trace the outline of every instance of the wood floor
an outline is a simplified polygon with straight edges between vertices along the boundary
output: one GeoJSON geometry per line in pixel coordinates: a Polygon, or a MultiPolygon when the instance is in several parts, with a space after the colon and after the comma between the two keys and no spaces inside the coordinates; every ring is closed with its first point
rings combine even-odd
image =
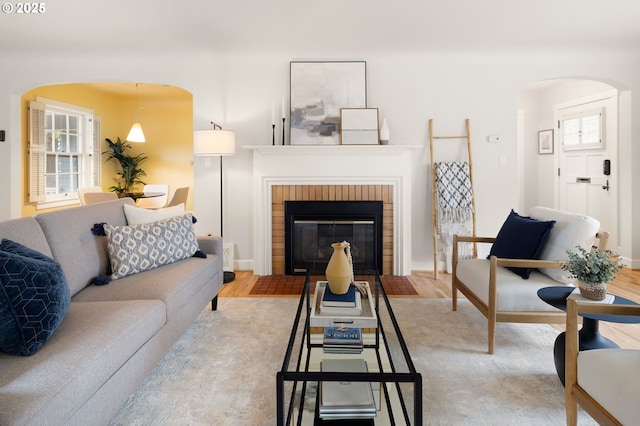
{"type": "MultiPolygon", "coordinates": [[[[392,296],[400,297],[451,298],[451,275],[440,272],[437,280],[434,280],[432,271],[414,271],[408,278],[417,290],[419,296],[392,296]]],[[[602,334],[622,347],[640,349],[640,324],[619,324],[604,322],[600,322],[600,330],[602,334]]],[[[640,270],[623,269],[618,275],[614,281],[608,284],[608,291],[612,293],[640,303],[640,270]]],[[[219,297],[262,297],[262,296],[249,294],[258,277],[250,271],[236,271],[236,280],[223,286],[219,297]]],[[[548,325],[562,331],[565,326],[561,325],[548,325]]],[[[297,296],[268,296],[272,297],[299,297],[297,296]]]]}

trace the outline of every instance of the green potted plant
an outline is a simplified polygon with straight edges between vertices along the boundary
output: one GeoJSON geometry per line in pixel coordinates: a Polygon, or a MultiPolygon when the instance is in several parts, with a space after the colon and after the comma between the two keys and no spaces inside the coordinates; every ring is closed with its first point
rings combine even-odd
{"type": "Polygon", "coordinates": [[[125,143],[118,137],[116,143],[108,138],[105,139],[108,145],[108,150],[101,154],[108,154],[107,161],[114,159],[119,163],[121,169],[117,172],[118,180],[117,185],[111,187],[108,189],[120,195],[132,192],[133,187],[137,184],[146,184],[139,177],[146,176],[146,172],[138,166],[148,158],[142,153],[135,156],[127,154],[126,150],[131,148],[131,145],[125,143]]]}
{"type": "Polygon", "coordinates": [[[625,266],[619,257],[610,250],[602,249],[591,251],[587,251],[583,248],[578,246],[577,251],[567,250],[568,260],[561,263],[561,269],[569,272],[573,278],[577,279],[581,295],[588,299],[597,300],[603,300],[606,295],[606,284],[614,279],[619,270],[625,266]]]}

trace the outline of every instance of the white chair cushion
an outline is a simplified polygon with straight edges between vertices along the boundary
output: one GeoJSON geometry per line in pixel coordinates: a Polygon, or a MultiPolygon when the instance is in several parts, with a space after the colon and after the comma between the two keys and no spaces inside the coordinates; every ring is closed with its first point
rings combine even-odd
{"type": "Polygon", "coordinates": [[[622,424],[637,424],[640,414],[640,406],[638,402],[638,387],[640,383],[640,350],[622,349],[599,349],[579,352],[577,361],[578,369],[577,380],[578,384],[622,424]]]}
{"type": "Polygon", "coordinates": [[[185,208],[184,204],[179,204],[175,206],[153,210],[139,207],[135,207],[131,205],[125,204],[124,207],[124,212],[127,219],[127,224],[130,225],[145,224],[159,221],[182,215],[185,213],[185,208]]]}
{"type": "MultiPolygon", "coordinates": [[[[575,250],[577,245],[589,250],[593,244],[596,234],[599,230],[601,224],[595,219],[588,216],[567,212],[544,207],[536,206],[529,211],[529,216],[536,219],[546,221],[553,220],[557,221],[550,233],[549,237],[541,255],[540,259],[548,260],[563,261],[567,259],[566,251],[569,249],[575,250]]],[[[569,273],[558,268],[546,268],[539,271],[557,281],[568,284],[573,281],[570,277],[569,273]]]]}
{"type": "MultiPolygon", "coordinates": [[[[530,278],[526,280],[505,268],[499,266],[496,271],[497,303],[497,311],[538,312],[558,312],[560,311],[540,299],[537,295],[537,291],[543,287],[563,285],[536,271],[532,272],[530,278]]],[[[486,259],[465,259],[458,261],[456,273],[458,279],[462,282],[488,306],[490,260],[486,259]]]]}

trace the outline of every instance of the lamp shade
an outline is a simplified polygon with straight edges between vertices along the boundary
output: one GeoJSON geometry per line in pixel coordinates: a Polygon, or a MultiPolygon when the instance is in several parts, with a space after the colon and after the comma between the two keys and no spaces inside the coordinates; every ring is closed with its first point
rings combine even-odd
{"type": "Polygon", "coordinates": [[[218,156],[231,155],[235,154],[235,134],[233,131],[223,130],[196,130],[194,133],[194,155],[199,156],[218,156]]]}
{"type": "Polygon", "coordinates": [[[126,139],[126,141],[131,142],[136,142],[140,143],[145,142],[145,137],[141,126],[140,123],[136,122],[137,123],[134,123],[126,139]]]}

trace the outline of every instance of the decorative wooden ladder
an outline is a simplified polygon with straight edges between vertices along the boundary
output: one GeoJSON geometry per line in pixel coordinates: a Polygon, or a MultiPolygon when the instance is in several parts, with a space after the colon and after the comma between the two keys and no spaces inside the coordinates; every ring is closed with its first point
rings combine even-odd
{"type": "MultiPolygon", "coordinates": [[[[466,140],[467,158],[469,169],[469,173],[472,195],[472,228],[473,236],[476,236],[476,223],[475,200],[475,194],[473,190],[473,182],[470,127],[470,120],[466,118],[465,122],[466,134],[461,136],[435,136],[433,129],[433,119],[429,119],[429,135],[432,189],[431,193],[432,197],[432,213],[433,235],[434,275],[434,279],[438,279],[438,233],[436,195],[436,180],[434,150],[434,140],[451,139],[466,140]]],[[[473,249],[473,256],[477,257],[477,246],[474,242],[473,249]]]]}

